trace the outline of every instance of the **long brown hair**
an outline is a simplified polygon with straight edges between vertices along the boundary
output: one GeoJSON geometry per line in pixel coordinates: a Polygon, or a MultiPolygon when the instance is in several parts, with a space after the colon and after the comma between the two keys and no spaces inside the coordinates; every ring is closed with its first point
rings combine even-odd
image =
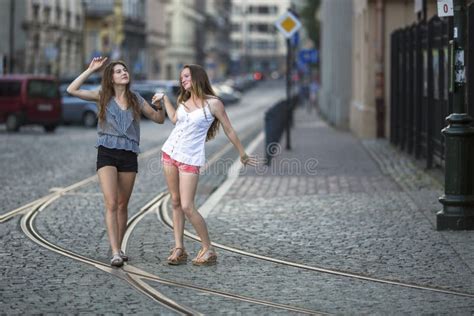
{"type": "MultiPolygon", "coordinates": [[[[178,104],[182,103],[186,101],[190,98],[192,94],[205,102],[207,96],[211,95],[217,97],[210,83],[210,81],[206,72],[202,66],[195,64],[188,64],[183,66],[182,71],[186,68],[190,69],[191,77],[191,91],[186,91],[182,85],[181,78],[179,79],[180,85],[180,92],[178,96],[178,104]]],[[[206,137],[206,141],[213,139],[216,135],[219,129],[220,123],[216,117],[209,128],[206,137]]],[[[204,109],[204,104],[203,107],[203,111],[207,119],[207,115],[204,109]]]]}
{"type": "MultiPolygon", "coordinates": [[[[99,95],[98,112],[98,117],[99,123],[103,123],[105,121],[106,113],[106,109],[107,105],[112,97],[115,96],[115,92],[112,81],[114,68],[117,65],[121,65],[127,69],[129,69],[123,61],[112,61],[105,67],[102,78],[101,83],[101,90],[99,95]]],[[[131,78],[128,83],[126,86],[125,95],[128,106],[132,108],[133,114],[135,120],[140,120],[140,107],[136,95],[130,91],[131,78]]]]}

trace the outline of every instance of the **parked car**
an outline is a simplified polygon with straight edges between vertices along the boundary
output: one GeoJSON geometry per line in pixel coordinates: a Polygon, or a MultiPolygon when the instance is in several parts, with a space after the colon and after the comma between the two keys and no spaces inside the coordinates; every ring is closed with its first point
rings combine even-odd
{"type": "MultiPolygon", "coordinates": [[[[131,86],[131,90],[138,93],[139,94],[155,109],[156,109],[154,105],[151,102],[153,96],[156,92],[154,87],[148,83],[139,81],[140,82],[133,82],[131,86]]],[[[146,118],[144,115],[142,117],[146,118]]]]}
{"type": "MultiPolygon", "coordinates": [[[[170,80],[145,80],[143,81],[139,81],[132,83],[131,90],[132,90],[138,93],[153,107],[154,107],[151,103],[151,99],[155,93],[162,92],[166,94],[170,100],[170,102],[176,107],[177,98],[179,94],[180,88],[178,81],[170,80]]],[[[164,115],[167,115],[166,111],[164,115]]]]}
{"type": "MultiPolygon", "coordinates": [[[[61,85],[62,103],[62,119],[63,123],[68,124],[79,124],[83,125],[87,127],[96,127],[97,123],[97,116],[98,110],[96,102],[86,101],[81,99],[70,95],[66,90],[68,84],[61,85]]],[[[100,89],[100,85],[89,85],[85,84],[81,86],[81,89],[90,90],[96,90],[100,89]]]]}
{"type": "Polygon", "coordinates": [[[43,126],[46,132],[53,132],[59,124],[61,120],[61,99],[58,83],[54,77],[33,75],[8,75],[0,77],[0,123],[5,123],[8,131],[18,131],[22,125],[33,124],[38,124],[43,126]]]}
{"type": "Polygon", "coordinates": [[[156,93],[157,92],[162,92],[166,94],[170,100],[173,105],[176,106],[177,98],[179,94],[180,90],[180,85],[178,81],[176,80],[148,80],[141,83],[146,84],[156,93]]]}
{"type": "Polygon", "coordinates": [[[229,85],[235,89],[241,92],[243,92],[251,88],[256,86],[256,81],[253,76],[253,74],[244,74],[240,75],[234,76],[233,77],[226,80],[225,84],[229,85]]]}
{"type": "Polygon", "coordinates": [[[236,90],[230,86],[226,84],[213,84],[213,89],[217,95],[222,101],[225,104],[231,104],[239,102],[242,96],[242,93],[236,90]]]}

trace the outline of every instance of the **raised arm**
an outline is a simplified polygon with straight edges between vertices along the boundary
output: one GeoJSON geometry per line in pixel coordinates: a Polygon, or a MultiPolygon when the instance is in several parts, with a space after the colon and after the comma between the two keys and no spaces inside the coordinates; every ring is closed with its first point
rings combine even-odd
{"type": "Polygon", "coordinates": [[[88,68],[75,79],[67,88],[67,92],[72,95],[87,101],[99,101],[99,91],[93,91],[80,89],[81,86],[88,77],[93,73],[98,70],[103,66],[107,59],[107,57],[95,57],[91,62],[88,68]]]}
{"type": "Polygon", "coordinates": [[[177,119],[176,114],[176,110],[166,95],[162,93],[157,93],[153,96],[152,100],[152,104],[156,106],[160,106],[159,104],[161,100],[163,100],[168,117],[173,124],[176,124],[177,119]]]}
{"type": "Polygon", "coordinates": [[[252,166],[256,166],[257,162],[254,157],[249,157],[246,153],[241,142],[232,126],[230,121],[225,110],[223,103],[218,99],[210,99],[210,104],[212,112],[214,115],[220,122],[227,137],[237,150],[239,153],[240,159],[243,164],[247,164],[252,166]]]}

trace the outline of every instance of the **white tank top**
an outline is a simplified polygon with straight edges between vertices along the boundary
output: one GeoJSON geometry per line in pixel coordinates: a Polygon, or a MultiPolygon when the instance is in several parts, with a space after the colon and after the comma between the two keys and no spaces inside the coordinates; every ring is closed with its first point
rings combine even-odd
{"type": "Polygon", "coordinates": [[[208,130],[215,119],[209,108],[209,105],[206,101],[206,105],[202,108],[194,110],[188,113],[185,109],[183,105],[179,105],[177,111],[177,121],[175,126],[170,135],[162,147],[162,151],[169,155],[173,159],[179,162],[195,166],[203,166],[205,163],[205,142],[208,130]]]}

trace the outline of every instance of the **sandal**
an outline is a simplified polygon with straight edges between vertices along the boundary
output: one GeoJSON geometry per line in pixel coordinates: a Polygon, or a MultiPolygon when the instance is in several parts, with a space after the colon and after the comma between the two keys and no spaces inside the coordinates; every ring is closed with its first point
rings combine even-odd
{"type": "Polygon", "coordinates": [[[208,249],[205,251],[201,248],[196,257],[192,261],[193,265],[202,266],[208,266],[213,265],[217,263],[217,256],[214,250],[212,249],[208,249]]]}
{"type": "Polygon", "coordinates": [[[129,260],[129,258],[121,249],[119,254],[123,261],[125,262],[129,260]]]}
{"type": "Polygon", "coordinates": [[[123,266],[124,262],[121,256],[120,257],[120,253],[117,253],[113,255],[110,262],[111,266],[119,267],[123,266]]]}
{"type": "Polygon", "coordinates": [[[167,263],[170,265],[178,265],[185,264],[187,261],[188,255],[185,250],[184,248],[178,247],[174,247],[170,252],[170,257],[176,253],[178,255],[176,258],[172,259],[168,258],[167,263]],[[180,251],[180,255],[179,253],[180,251]]]}

